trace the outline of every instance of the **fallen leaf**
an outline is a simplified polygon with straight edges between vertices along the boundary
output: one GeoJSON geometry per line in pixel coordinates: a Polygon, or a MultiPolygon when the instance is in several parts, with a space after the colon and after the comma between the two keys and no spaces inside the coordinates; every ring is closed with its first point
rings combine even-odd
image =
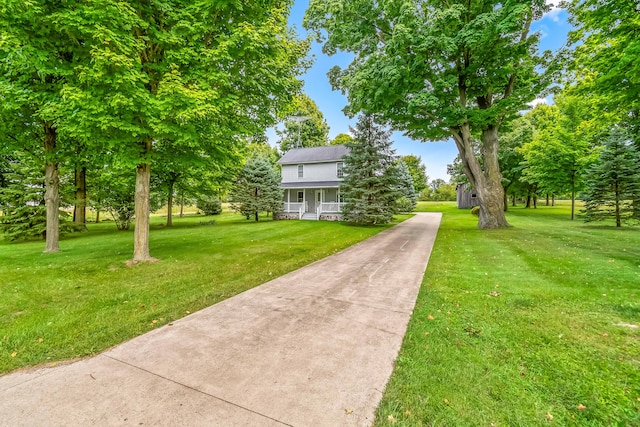
{"type": "Polygon", "coordinates": [[[389,415],[388,417],[388,421],[392,423],[393,424],[397,423],[397,421],[393,415],[389,415]]]}
{"type": "Polygon", "coordinates": [[[430,314],[429,314],[427,318],[430,320],[434,320],[434,316],[430,314]]]}
{"type": "Polygon", "coordinates": [[[11,352],[11,357],[16,357],[17,356],[17,352],[13,352],[12,354],[11,352]]]}
{"type": "Polygon", "coordinates": [[[579,405],[578,403],[577,409],[579,410],[583,410],[587,408],[586,406],[581,403],[579,405]]]}
{"type": "Polygon", "coordinates": [[[41,336],[39,339],[38,337],[38,342],[41,343],[43,342],[43,338],[41,336]]]}
{"type": "Polygon", "coordinates": [[[352,409],[344,409],[345,413],[346,414],[348,415],[354,412],[353,411],[352,409]]]}
{"type": "Polygon", "coordinates": [[[552,421],[554,417],[553,416],[553,415],[548,412],[547,411],[546,418],[550,421],[552,421]]]}
{"type": "Polygon", "coordinates": [[[449,403],[448,399],[444,398],[443,401],[444,399],[444,403],[448,405],[449,403]]]}
{"type": "Polygon", "coordinates": [[[158,322],[158,321],[159,320],[155,319],[151,322],[154,324],[158,322]]]}

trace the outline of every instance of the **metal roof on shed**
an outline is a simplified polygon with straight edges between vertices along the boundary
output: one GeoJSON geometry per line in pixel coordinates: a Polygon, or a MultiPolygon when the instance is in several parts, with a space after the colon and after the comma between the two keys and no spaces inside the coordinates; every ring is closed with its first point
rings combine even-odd
{"type": "Polygon", "coordinates": [[[320,163],[325,162],[340,161],[342,157],[349,154],[349,149],[344,145],[332,145],[328,146],[324,146],[304,148],[295,148],[287,151],[277,163],[284,164],[320,163]]]}

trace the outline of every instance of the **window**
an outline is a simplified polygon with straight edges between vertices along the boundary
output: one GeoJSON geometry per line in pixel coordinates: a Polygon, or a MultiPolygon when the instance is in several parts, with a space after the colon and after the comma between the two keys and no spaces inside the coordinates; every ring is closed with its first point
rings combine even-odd
{"type": "Polygon", "coordinates": [[[344,197],[342,193],[338,191],[337,197],[337,201],[340,203],[344,203],[344,197]]]}
{"type": "Polygon", "coordinates": [[[298,203],[302,203],[304,200],[304,192],[302,191],[298,191],[297,194],[297,201],[298,203]]]}
{"type": "Polygon", "coordinates": [[[337,165],[337,176],[338,178],[342,178],[344,176],[343,169],[343,162],[338,162],[337,165]]]}
{"type": "Polygon", "coordinates": [[[304,174],[304,165],[298,165],[298,178],[303,178],[304,174]]]}

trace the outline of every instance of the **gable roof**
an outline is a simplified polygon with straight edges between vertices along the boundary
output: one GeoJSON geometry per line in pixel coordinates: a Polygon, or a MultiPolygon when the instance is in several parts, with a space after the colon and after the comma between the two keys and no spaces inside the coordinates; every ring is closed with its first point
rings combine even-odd
{"type": "Polygon", "coordinates": [[[329,146],[323,146],[304,148],[297,148],[287,151],[277,163],[282,165],[289,164],[312,163],[317,163],[339,161],[345,156],[349,154],[349,148],[344,145],[331,145],[329,146]]]}

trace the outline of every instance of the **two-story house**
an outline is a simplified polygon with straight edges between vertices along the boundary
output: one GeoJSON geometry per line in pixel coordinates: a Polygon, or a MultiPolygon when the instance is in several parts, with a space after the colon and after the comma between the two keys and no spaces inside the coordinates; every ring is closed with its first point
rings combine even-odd
{"type": "Polygon", "coordinates": [[[349,154],[349,149],[343,145],[334,145],[317,147],[290,149],[278,162],[282,167],[282,179],[281,186],[284,190],[283,210],[276,216],[281,219],[315,219],[336,220],[340,219],[342,200],[339,189],[343,176],[343,157],[349,154]]]}

